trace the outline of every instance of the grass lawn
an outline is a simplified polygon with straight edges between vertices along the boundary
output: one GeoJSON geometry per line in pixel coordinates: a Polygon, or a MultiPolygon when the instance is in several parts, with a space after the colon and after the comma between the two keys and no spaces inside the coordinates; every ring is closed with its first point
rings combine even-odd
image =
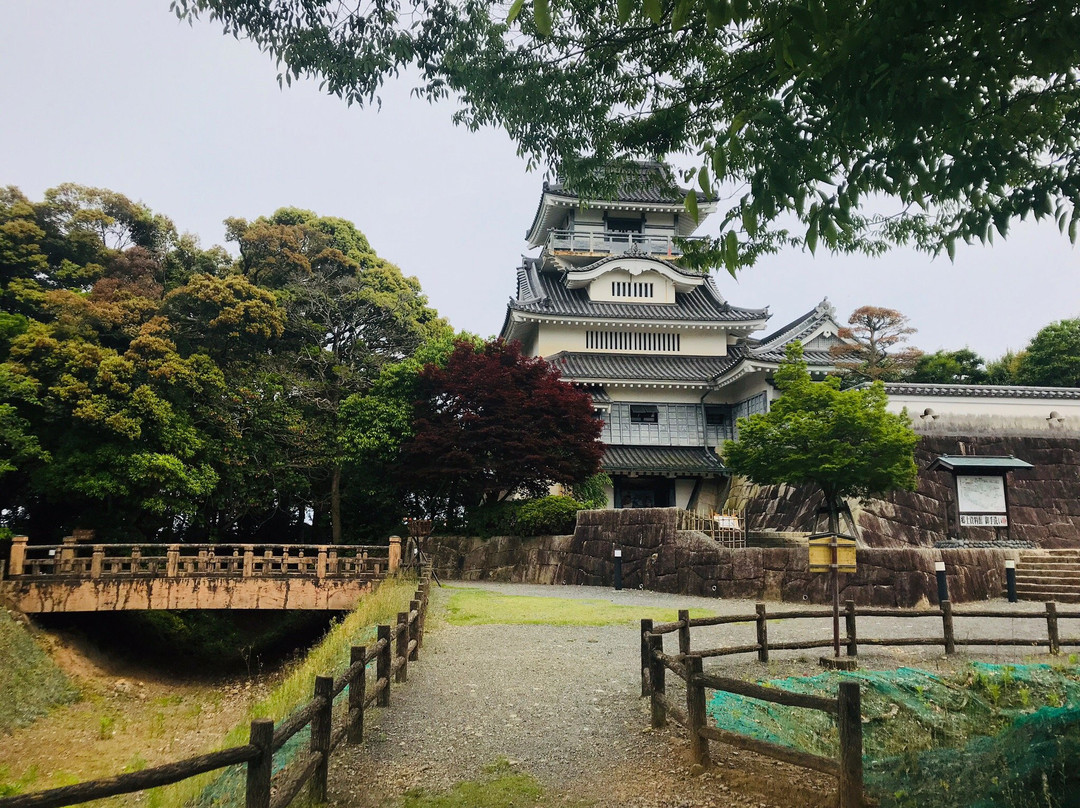
{"type": "MultiPolygon", "coordinates": [[[[476,589],[462,588],[455,590],[449,599],[445,619],[449,624],[458,626],[500,624],[576,626],[597,626],[635,623],[644,618],[651,618],[657,622],[677,621],[677,610],[614,604],[602,599],[578,599],[507,595],[476,589]]],[[[710,612],[701,609],[691,609],[691,618],[712,616],[710,612]]]]}

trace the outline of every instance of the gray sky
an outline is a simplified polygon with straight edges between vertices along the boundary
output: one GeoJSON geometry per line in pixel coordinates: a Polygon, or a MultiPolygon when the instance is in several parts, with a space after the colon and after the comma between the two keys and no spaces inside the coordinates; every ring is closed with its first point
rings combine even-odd
{"type": "MultiPolygon", "coordinates": [[[[223,242],[225,217],[253,218],[292,205],[355,221],[379,253],[419,279],[432,304],[457,327],[488,336],[499,330],[544,177],[527,171],[509,138],[497,131],[470,132],[451,126],[452,103],[433,106],[410,98],[405,80],[383,92],[383,110],[351,108],[308,83],[278,89],[274,63],[251,44],[223,36],[213,23],[181,24],[168,12],[168,0],[8,0],[0,6],[0,183],[15,185],[36,201],[45,189],[66,181],[111,188],[171,217],[181,231],[197,233],[204,245],[223,242]]],[[[1053,320],[1080,315],[1080,255],[1051,223],[1015,225],[1010,239],[988,248],[959,246],[955,263],[899,249],[880,259],[790,252],[767,258],[734,281],[724,272],[717,278],[722,292],[735,306],[771,306],[773,328],[801,314],[827,295],[843,318],[861,304],[885,306],[902,310],[919,330],[911,342],[926,350],[969,346],[989,359],[1024,346],[1039,328],[1053,320]]]]}

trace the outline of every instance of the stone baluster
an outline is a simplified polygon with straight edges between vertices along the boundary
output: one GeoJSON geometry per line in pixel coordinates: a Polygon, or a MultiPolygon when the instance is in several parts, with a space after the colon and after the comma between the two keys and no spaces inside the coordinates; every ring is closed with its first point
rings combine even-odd
{"type": "Polygon", "coordinates": [[[179,545],[168,545],[166,556],[166,576],[172,578],[178,577],[179,573],[180,559],[180,554],[179,545]]]}
{"type": "Polygon", "coordinates": [[[69,573],[73,572],[75,556],[75,536],[65,536],[63,539],[63,545],[61,549],[59,563],[61,573],[69,573]]]}
{"type": "Polygon", "coordinates": [[[398,569],[401,563],[401,544],[402,540],[400,536],[391,536],[389,540],[389,549],[388,572],[393,573],[398,569]]]}
{"type": "Polygon", "coordinates": [[[326,547],[319,547],[316,565],[316,576],[319,580],[325,578],[327,573],[327,557],[328,551],[326,547]]]}
{"type": "Polygon", "coordinates": [[[97,579],[101,577],[103,569],[105,553],[103,545],[95,545],[93,549],[91,561],[90,575],[92,579],[97,579]]]}
{"type": "Polygon", "coordinates": [[[25,572],[25,566],[28,538],[27,536],[14,536],[12,539],[12,546],[10,551],[9,568],[9,576],[15,576],[23,575],[25,572]]]}

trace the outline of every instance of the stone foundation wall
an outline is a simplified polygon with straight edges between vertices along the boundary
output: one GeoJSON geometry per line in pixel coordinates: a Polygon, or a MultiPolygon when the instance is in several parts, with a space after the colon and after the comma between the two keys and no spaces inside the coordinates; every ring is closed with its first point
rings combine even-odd
{"type": "MultiPolygon", "coordinates": [[[[433,537],[433,556],[439,576],[459,579],[613,586],[613,550],[623,550],[623,587],[707,596],[773,599],[798,602],[829,603],[828,576],[808,572],[808,553],[806,547],[724,549],[700,533],[678,531],[674,509],[627,509],[580,512],[574,535],[527,538],[503,537],[487,540],[451,537],[433,537]]],[[[1004,560],[1012,556],[1008,551],[963,549],[949,550],[903,547],[859,549],[859,572],[841,577],[841,597],[865,605],[907,607],[937,602],[934,562],[945,561],[952,601],[957,602],[999,597],[1004,589],[1004,560]]]]}
{"type": "MultiPolygon", "coordinates": [[[[949,538],[946,533],[946,511],[954,496],[950,473],[925,471],[928,465],[939,455],[1013,455],[1034,465],[1034,469],[1011,472],[1009,482],[1010,514],[1010,539],[1030,542],[1042,548],[1080,547],[1080,438],[1058,437],[959,437],[922,435],[915,454],[920,473],[916,492],[895,492],[886,498],[851,504],[864,542],[874,548],[930,547],[949,538]]],[[[811,489],[786,486],[754,486],[737,480],[729,493],[728,507],[749,508],[751,530],[811,530],[821,494],[811,489]]],[[[961,537],[969,541],[991,541],[998,538],[993,528],[962,528],[961,537]]]]}

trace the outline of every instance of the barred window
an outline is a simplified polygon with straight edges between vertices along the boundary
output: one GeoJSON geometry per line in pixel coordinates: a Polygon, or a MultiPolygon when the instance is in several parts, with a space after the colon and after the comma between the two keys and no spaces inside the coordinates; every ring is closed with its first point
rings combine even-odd
{"type": "Polygon", "coordinates": [[[681,334],[676,332],[644,332],[638,331],[588,330],[586,334],[586,348],[598,350],[679,353],[681,346],[681,334]]]}

